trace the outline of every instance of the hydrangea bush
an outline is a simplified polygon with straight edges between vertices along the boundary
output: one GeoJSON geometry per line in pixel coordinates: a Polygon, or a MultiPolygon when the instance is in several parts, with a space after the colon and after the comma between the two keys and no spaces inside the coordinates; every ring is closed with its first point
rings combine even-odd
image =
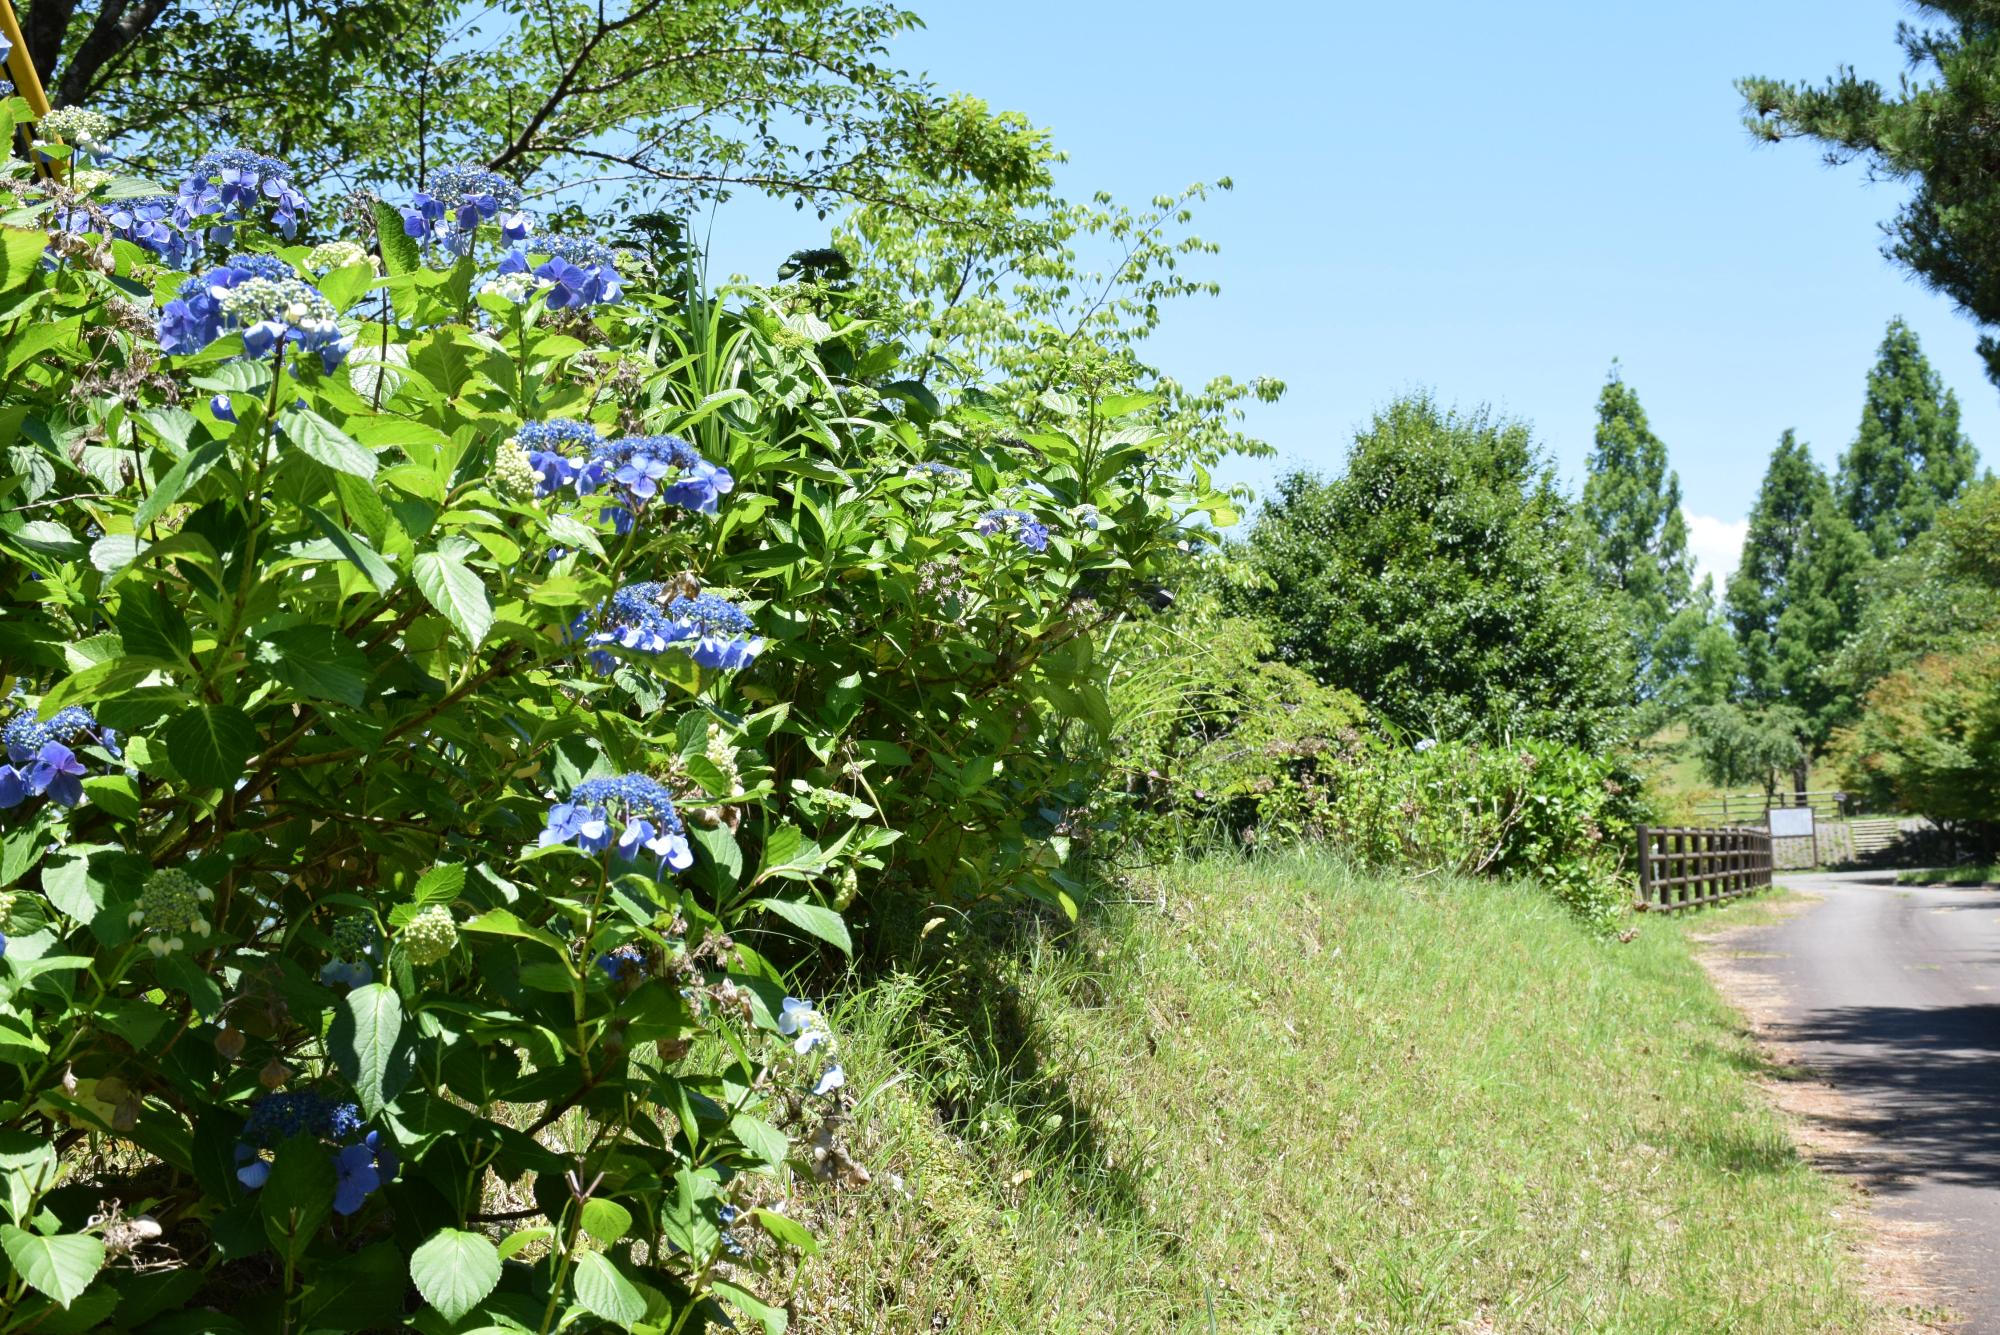
{"type": "MultiPolygon", "coordinates": [[[[465,168],[339,217],[310,207],[282,162],[244,148],[211,154],[168,182],[77,171],[72,146],[49,144],[46,166],[0,173],[0,578],[0,910],[0,1330],[279,1331],[783,1328],[791,1269],[815,1246],[795,1204],[811,1181],[862,1181],[837,1139],[850,1097],[830,1030],[793,980],[849,950],[873,896],[1024,896],[1063,906],[1110,736],[1100,632],[1150,601],[1224,501],[1133,424],[1147,404],[1053,394],[1032,431],[974,392],[941,404],[862,312],[802,289],[709,293],[596,240],[545,234],[508,180],[465,168]]],[[[0,104],[0,134],[27,117],[17,98],[0,104]]]]}

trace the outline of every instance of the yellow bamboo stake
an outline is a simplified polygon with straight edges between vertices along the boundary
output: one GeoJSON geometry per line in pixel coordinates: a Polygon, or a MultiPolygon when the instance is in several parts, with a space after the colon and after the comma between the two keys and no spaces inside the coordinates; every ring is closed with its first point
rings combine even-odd
{"type": "MultiPolygon", "coordinates": [[[[0,32],[11,45],[6,70],[17,91],[26,99],[34,116],[39,119],[49,114],[50,106],[10,0],[0,0],[0,32]]],[[[35,136],[25,124],[17,128],[24,148],[38,176],[53,180],[51,165],[35,150],[35,136]]]]}
{"type": "Polygon", "coordinates": [[[31,110],[37,118],[45,117],[50,111],[49,102],[31,58],[20,25],[9,0],[0,0],[0,32],[12,46],[7,67],[12,82],[29,104],[31,110]]]}

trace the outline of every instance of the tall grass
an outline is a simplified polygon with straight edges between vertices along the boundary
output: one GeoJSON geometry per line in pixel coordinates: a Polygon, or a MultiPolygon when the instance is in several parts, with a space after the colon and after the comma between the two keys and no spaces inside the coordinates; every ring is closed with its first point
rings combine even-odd
{"type": "Polygon", "coordinates": [[[1094,1331],[1828,1331],[1868,1329],[1877,1316],[1855,1290],[1845,1190],[1806,1167],[1752,1084],[1759,1060],[1695,964],[1680,925],[1653,920],[1627,945],[1589,935],[1537,887],[1429,882],[1415,887],[1354,876],[1328,857],[1303,854],[1249,862],[1220,858],[1175,869],[1080,932],[937,918],[903,971],[838,1001],[833,1011],[858,1104],[849,1137],[873,1182],[800,1201],[828,1242],[800,1279],[798,1313],[809,1330],[1094,1331]]]}

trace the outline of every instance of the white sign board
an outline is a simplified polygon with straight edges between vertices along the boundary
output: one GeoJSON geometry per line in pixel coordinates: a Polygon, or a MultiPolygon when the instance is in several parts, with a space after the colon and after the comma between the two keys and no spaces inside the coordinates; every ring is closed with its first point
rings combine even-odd
{"type": "Polygon", "coordinates": [[[1774,838],[1801,837],[1812,837],[1815,833],[1814,813],[1810,807],[1774,807],[1767,810],[1769,834],[1774,838]]]}

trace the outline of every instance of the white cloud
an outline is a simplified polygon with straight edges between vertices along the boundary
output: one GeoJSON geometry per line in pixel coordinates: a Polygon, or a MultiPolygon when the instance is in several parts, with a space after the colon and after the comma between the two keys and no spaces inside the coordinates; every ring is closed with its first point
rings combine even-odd
{"type": "Polygon", "coordinates": [[[1684,506],[1683,515],[1688,528],[1690,552],[1693,558],[1697,584],[1704,575],[1713,576],[1718,599],[1724,594],[1727,580],[1737,567],[1748,529],[1748,518],[1731,521],[1699,514],[1684,506]]]}

